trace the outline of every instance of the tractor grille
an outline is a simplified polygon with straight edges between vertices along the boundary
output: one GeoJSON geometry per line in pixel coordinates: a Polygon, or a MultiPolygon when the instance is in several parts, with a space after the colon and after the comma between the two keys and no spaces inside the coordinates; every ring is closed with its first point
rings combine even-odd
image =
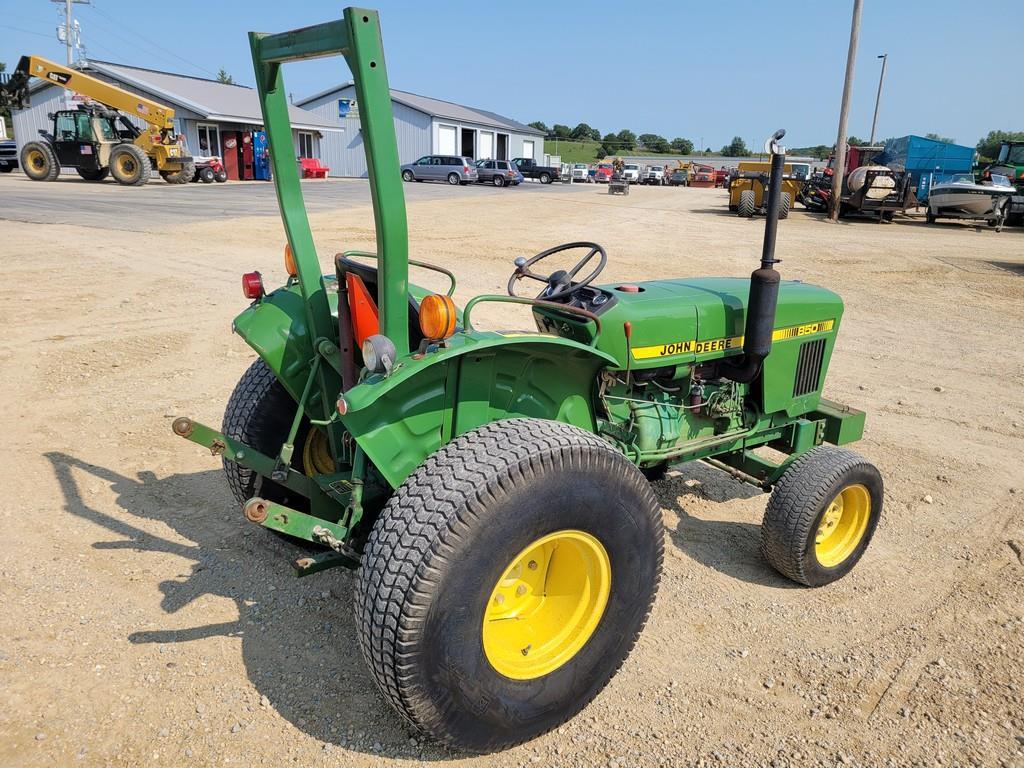
{"type": "Polygon", "coordinates": [[[818,389],[826,339],[820,338],[815,340],[805,342],[800,346],[793,391],[793,397],[799,397],[805,395],[818,389]]]}

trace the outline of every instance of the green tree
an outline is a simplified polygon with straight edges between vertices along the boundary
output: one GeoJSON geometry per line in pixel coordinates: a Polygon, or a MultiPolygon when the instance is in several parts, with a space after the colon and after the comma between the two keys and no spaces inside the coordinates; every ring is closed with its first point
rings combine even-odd
{"type": "Polygon", "coordinates": [[[603,145],[597,148],[596,155],[597,160],[601,160],[608,156],[608,153],[603,145]]]}
{"type": "Polygon", "coordinates": [[[659,152],[667,152],[670,148],[670,144],[664,137],[654,134],[647,133],[639,135],[638,140],[639,144],[650,151],[659,152]]]}
{"type": "Polygon", "coordinates": [[[631,151],[636,148],[637,138],[633,132],[627,129],[622,129],[616,134],[616,138],[619,144],[619,149],[626,151],[631,151]]]}
{"type": "Polygon", "coordinates": [[[675,151],[687,156],[692,153],[694,149],[694,143],[688,139],[679,137],[673,139],[670,144],[671,148],[675,151]]]}
{"type": "Polygon", "coordinates": [[[976,146],[978,152],[981,160],[993,161],[997,158],[1001,142],[1006,141],[1024,141],[1024,131],[1004,131],[996,130],[988,132],[987,136],[980,140],[976,146]]]}
{"type": "Polygon", "coordinates": [[[867,145],[867,142],[855,136],[851,135],[852,136],[848,136],[847,141],[848,146],[863,146],[867,145]]]}
{"type": "Polygon", "coordinates": [[[927,133],[924,138],[930,139],[936,141],[947,143],[955,143],[955,139],[941,136],[935,133],[927,133]]]}
{"type": "Polygon", "coordinates": [[[599,156],[599,158],[616,152],[618,148],[618,136],[614,133],[607,133],[601,140],[601,149],[604,153],[604,155],[599,156]]]}
{"type": "Polygon", "coordinates": [[[559,124],[554,124],[551,130],[553,137],[561,139],[569,139],[572,135],[572,131],[567,125],[559,124]]]}
{"type": "Polygon", "coordinates": [[[748,156],[750,152],[741,136],[735,136],[729,144],[722,147],[720,154],[726,157],[741,157],[748,156]]]}
{"type": "Polygon", "coordinates": [[[225,84],[234,84],[233,78],[224,68],[220,68],[217,74],[217,82],[225,84]]]}
{"type": "Polygon", "coordinates": [[[580,123],[573,129],[570,136],[574,139],[583,141],[586,140],[600,140],[600,132],[585,123],[580,123]]]}
{"type": "Polygon", "coordinates": [[[527,124],[531,127],[548,135],[551,131],[545,123],[541,121],[535,121],[527,124]]]}

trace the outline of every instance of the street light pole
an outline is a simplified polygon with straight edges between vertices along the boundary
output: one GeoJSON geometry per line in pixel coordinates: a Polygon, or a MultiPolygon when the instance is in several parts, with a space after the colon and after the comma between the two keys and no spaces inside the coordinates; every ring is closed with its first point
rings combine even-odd
{"type": "Polygon", "coordinates": [[[842,98],[835,154],[835,162],[830,203],[829,220],[837,221],[838,217],[843,178],[845,170],[847,147],[847,127],[849,107],[852,90],[853,74],[859,35],[862,4],[862,0],[854,0],[848,54],[842,98]]]}
{"type": "Polygon", "coordinates": [[[72,4],[90,4],[90,0],[51,0],[51,2],[64,6],[64,10],[65,22],[64,26],[67,64],[70,68],[74,62],[74,51],[77,40],[77,36],[73,21],[72,8],[72,4]]]}
{"type": "Polygon", "coordinates": [[[887,53],[878,56],[882,61],[881,69],[872,124],[869,145],[874,145],[875,134],[881,96],[886,69],[887,59],[887,53]]]}

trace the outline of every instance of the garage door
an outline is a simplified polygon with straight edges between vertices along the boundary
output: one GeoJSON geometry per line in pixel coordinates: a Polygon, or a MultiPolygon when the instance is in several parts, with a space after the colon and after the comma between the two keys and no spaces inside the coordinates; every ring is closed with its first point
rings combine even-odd
{"type": "Polygon", "coordinates": [[[494,152],[494,133],[481,131],[478,138],[479,146],[479,152],[478,154],[481,159],[492,159],[495,157],[494,152]]]}
{"type": "Polygon", "coordinates": [[[440,125],[439,128],[439,138],[437,152],[439,154],[448,154],[453,155],[457,154],[456,143],[457,129],[453,126],[440,125]]]}
{"type": "Polygon", "coordinates": [[[529,140],[524,140],[523,145],[523,158],[534,159],[534,142],[529,140]]]}

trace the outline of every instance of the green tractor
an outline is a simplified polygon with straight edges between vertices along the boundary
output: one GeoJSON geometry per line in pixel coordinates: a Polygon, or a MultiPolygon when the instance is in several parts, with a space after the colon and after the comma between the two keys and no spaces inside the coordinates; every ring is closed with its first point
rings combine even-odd
{"type": "Polygon", "coordinates": [[[406,213],[378,13],[350,7],[338,21],[280,34],[249,35],[281,214],[287,235],[288,283],[267,293],[258,271],[243,276],[243,292],[253,302],[234,319],[233,328],[260,356],[235,388],[220,431],[180,417],[174,432],[222,457],[229,485],[250,522],[316,546],[294,564],[300,576],[338,565],[356,569],[355,609],[361,653],[383,695],[414,728],[451,747],[483,753],[532,739],[570,719],[598,694],[624,662],[649,617],[662,569],[664,531],[661,511],[651,484],[671,464],[699,460],[770,493],[760,543],[766,561],[786,577],[806,586],[824,586],[849,573],[867,548],[881,515],[884,488],[877,468],[843,445],[862,437],[865,414],[821,397],[844,308],[839,296],[823,288],[779,278],[774,253],[784,153],[775,134],[762,264],[749,278],[680,279],[597,284],[608,255],[596,242],[568,243],[516,261],[505,295],[478,295],[459,310],[451,299],[456,280],[447,269],[409,260],[406,213]],[[336,255],[333,274],[321,273],[294,165],[283,62],[327,55],[343,55],[354,75],[375,220],[377,251],[336,255]],[[476,330],[473,311],[484,301],[530,305],[537,333],[476,330]],[[409,283],[409,265],[442,273],[452,284],[445,295],[409,283]],[[570,269],[545,269],[555,257],[574,250],[581,256],[570,269]],[[537,297],[516,296],[521,280],[537,282],[537,297]]]}
{"type": "Polygon", "coordinates": [[[988,165],[985,169],[993,173],[1005,175],[1018,191],[1011,199],[1006,219],[1008,225],[1024,226],[1024,142],[1018,141],[1005,141],[1001,143],[996,161],[988,165]]]}

